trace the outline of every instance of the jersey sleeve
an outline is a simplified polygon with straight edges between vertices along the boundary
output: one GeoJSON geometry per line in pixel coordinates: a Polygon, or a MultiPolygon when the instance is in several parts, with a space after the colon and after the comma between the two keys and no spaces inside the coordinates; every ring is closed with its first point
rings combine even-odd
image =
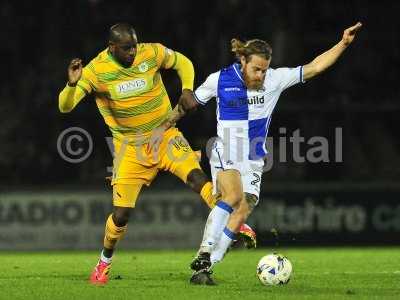
{"type": "Polygon", "coordinates": [[[210,74],[207,78],[195,91],[194,95],[196,100],[199,104],[204,105],[212,98],[217,96],[217,91],[219,75],[220,72],[210,74]]]}
{"type": "Polygon", "coordinates": [[[66,85],[59,95],[59,110],[64,113],[72,111],[79,102],[84,98],[86,94],[84,90],[80,88],[76,87],[71,87],[67,85],[66,85]]]}
{"type": "Polygon", "coordinates": [[[93,62],[91,62],[83,68],[82,73],[81,79],[77,82],[77,87],[81,88],[86,94],[90,94],[92,91],[96,91],[98,86],[98,82],[97,77],[95,73],[93,62]]]}
{"type": "Polygon", "coordinates": [[[279,83],[282,90],[284,90],[296,84],[300,83],[304,83],[303,74],[303,66],[299,66],[294,68],[289,68],[285,67],[283,68],[279,68],[275,70],[278,75],[279,79],[279,83]]]}
{"type": "Polygon", "coordinates": [[[156,60],[158,68],[162,68],[167,69],[172,68],[175,64],[177,59],[175,51],[172,50],[159,43],[152,44],[155,48],[156,56],[156,60]]]}

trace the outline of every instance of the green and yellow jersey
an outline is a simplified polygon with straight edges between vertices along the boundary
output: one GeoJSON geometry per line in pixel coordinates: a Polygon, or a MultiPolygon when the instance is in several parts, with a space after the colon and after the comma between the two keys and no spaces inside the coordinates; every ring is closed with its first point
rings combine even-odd
{"type": "Polygon", "coordinates": [[[87,94],[94,93],[99,110],[115,139],[124,140],[130,144],[142,144],[147,143],[152,131],[166,120],[171,110],[171,104],[160,74],[160,68],[172,68],[177,71],[182,83],[182,89],[193,89],[194,73],[193,66],[190,60],[178,52],[169,49],[158,43],[140,43],[137,47],[137,53],[131,67],[127,68],[120,65],[112,56],[107,49],[99,53],[82,71],[82,76],[75,87],[66,86],[59,94],[59,108],[61,112],[70,112],[87,94]]]}
{"type": "Polygon", "coordinates": [[[168,116],[171,111],[171,103],[161,77],[160,68],[172,68],[176,62],[176,53],[160,44],[156,43],[140,43],[137,48],[137,53],[133,64],[130,68],[125,68],[115,61],[107,49],[99,53],[83,70],[81,79],[77,82],[77,87],[83,90],[86,94],[94,93],[99,111],[112,132],[114,138],[121,139],[128,138],[129,143],[143,143],[147,141],[153,129],[159,126],[168,116]]]}

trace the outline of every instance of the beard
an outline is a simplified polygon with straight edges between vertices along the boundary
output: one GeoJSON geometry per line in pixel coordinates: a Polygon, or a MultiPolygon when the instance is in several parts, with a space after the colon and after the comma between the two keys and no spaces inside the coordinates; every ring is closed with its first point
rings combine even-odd
{"type": "Polygon", "coordinates": [[[243,72],[243,76],[245,83],[246,87],[249,89],[258,90],[262,88],[263,86],[264,80],[254,80],[250,79],[246,73],[247,72],[243,72]]]}

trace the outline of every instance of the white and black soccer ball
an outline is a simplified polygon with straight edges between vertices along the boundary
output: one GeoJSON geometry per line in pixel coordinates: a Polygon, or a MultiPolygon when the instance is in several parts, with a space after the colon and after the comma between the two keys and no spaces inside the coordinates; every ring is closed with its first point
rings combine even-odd
{"type": "Polygon", "coordinates": [[[265,256],[261,258],[257,266],[257,275],[262,284],[267,285],[279,285],[286,284],[289,282],[292,272],[292,265],[290,261],[284,256],[279,254],[274,253],[265,256]]]}

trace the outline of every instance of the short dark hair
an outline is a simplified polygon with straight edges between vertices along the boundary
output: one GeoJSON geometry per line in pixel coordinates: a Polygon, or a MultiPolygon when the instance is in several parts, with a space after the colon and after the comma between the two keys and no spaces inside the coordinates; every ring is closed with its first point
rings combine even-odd
{"type": "Polygon", "coordinates": [[[251,55],[258,55],[263,57],[267,60],[271,59],[272,52],[272,48],[266,41],[258,39],[254,39],[244,42],[238,39],[234,38],[231,41],[231,48],[234,53],[239,60],[241,56],[244,56],[247,62],[249,61],[251,55]]]}
{"type": "Polygon", "coordinates": [[[127,35],[131,35],[129,36],[136,35],[136,33],[132,25],[131,25],[127,23],[118,23],[110,27],[109,34],[109,41],[115,43],[119,42],[122,36],[127,35]]]}

